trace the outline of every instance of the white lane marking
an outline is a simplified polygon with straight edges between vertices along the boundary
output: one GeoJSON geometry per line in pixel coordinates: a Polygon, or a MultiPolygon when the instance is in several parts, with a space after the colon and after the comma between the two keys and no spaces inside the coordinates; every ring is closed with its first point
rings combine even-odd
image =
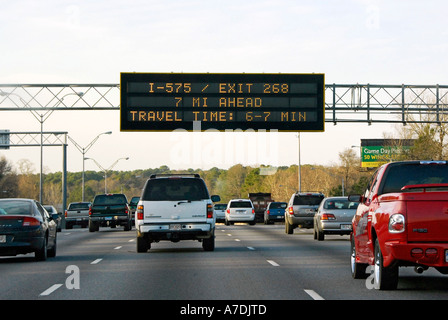
{"type": "Polygon", "coordinates": [[[235,241],[240,242],[242,240],[238,239],[235,239],[235,241]]]}
{"type": "Polygon", "coordinates": [[[232,236],[232,234],[227,234],[228,236],[232,236]]]}
{"type": "Polygon", "coordinates": [[[113,249],[117,250],[123,248],[121,247],[123,246],[118,246],[113,249]]]}
{"type": "Polygon", "coordinates": [[[255,250],[255,248],[253,247],[246,247],[250,250],[255,250]]]}
{"type": "Polygon", "coordinates": [[[276,267],[280,265],[279,264],[272,260],[266,260],[267,262],[271,264],[271,265],[276,267]]]}
{"type": "Polygon", "coordinates": [[[127,242],[131,242],[135,241],[135,239],[131,239],[127,242]]]}
{"type": "Polygon", "coordinates": [[[39,296],[47,296],[49,295],[56,290],[62,286],[64,284],[55,284],[40,294],[39,296]]]}
{"type": "Polygon", "coordinates": [[[309,290],[305,289],[304,291],[315,300],[326,300],[318,294],[313,290],[309,290]]]}
{"type": "Polygon", "coordinates": [[[92,265],[97,264],[104,259],[100,258],[98,259],[97,259],[91,262],[92,265]]]}

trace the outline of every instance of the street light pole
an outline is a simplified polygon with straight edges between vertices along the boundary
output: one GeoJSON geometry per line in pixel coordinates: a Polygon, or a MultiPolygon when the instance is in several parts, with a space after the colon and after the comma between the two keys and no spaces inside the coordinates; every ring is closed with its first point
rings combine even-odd
{"type": "Polygon", "coordinates": [[[86,147],[82,147],[74,140],[69,136],[68,137],[69,139],[82,154],[82,200],[84,203],[85,199],[85,159],[89,159],[84,157],[86,153],[93,145],[99,138],[100,136],[104,134],[108,134],[108,135],[112,134],[112,131],[107,131],[109,132],[105,132],[101,133],[94,138],[86,147]]]}
{"type": "Polygon", "coordinates": [[[115,165],[121,160],[127,160],[130,158],[128,157],[124,158],[120,158],[115,161],[108,169],[104,169],[95,159],[91,158],[84,158],[84,160],[90,160],[94,161],[95,164],[104,172],[105,186],[105,193],[107,193],[107,171],[108,171],[112,170],[115,165]]]}

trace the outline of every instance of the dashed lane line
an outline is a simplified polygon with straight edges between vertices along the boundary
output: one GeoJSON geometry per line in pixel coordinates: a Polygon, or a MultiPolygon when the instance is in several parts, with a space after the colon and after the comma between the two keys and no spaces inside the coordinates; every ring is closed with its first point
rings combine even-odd
{"type": "Polygon", "coordinates": [[[305,289],[304,291],[315,300],[326,300],[318,294],[313,290],[305,289]]]}
{"type": "Polygon", "coordinates": [[[271,265],[276,267],[281,266],[279,264],[272,260],[266,260],[267,262],[271,264],[271,265]]]}
{"type": "Polygon", "coordinates": [[[49,295],[62,286],[64,284],[55,284],[49,288],[41,293],[39,296],[47,296],[49,295]]]}

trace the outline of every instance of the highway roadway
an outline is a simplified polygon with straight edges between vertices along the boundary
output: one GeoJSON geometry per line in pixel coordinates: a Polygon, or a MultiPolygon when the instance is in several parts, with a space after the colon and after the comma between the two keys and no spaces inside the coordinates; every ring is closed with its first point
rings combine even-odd
{"type": "Polygon", "coordinates": [[[124,232],[122,228],[100,228],[99,232],[89,233],[88,229],[76,228],[58,233],[58,243],[57,256],[42,262],[35,262],[33,254],[13,257],[0,257],[0,300],[56,300],[135,300],[144,299],[190,301],[249,301],[254,304],[272,301],[287,300],[448,300],[448,277],[432,269],[422,274],[415,273],[412,268],[401,268],[398,291],[380,291],[368,288],[365,280],[355,280],[351,278],[349,263],[350,246],[348,236],[329,235],[321,242],[314,240],[311,229],[295,229],[294,235],[286,235],[282,224],[268,225],[258,224],[254,226],[243,224],[228,226],[217,224],[215,252],[204,252],[199,242],[187,241],[177,243],[165,242],[155,243],[147,253],[136,253],[135,230],[124,232]]]}

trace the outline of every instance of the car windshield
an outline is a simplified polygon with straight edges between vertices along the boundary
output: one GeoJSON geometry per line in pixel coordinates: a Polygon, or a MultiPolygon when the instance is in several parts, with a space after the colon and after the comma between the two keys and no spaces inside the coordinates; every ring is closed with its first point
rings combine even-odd
{"type": "Polygon", "coordinates": [[[251,208],[252,206],[250,202],[248,201],[232,201],[230,204],[230,208],[251,208]]]}
{"type": "Polygon", "coordinates": [[[325,201],[324,205],[324,209],[356,209],[359,204],[358,202],[351,202],[347,200],[341,199],[329,199],[325,201]]]}
{"type": "Polygon", "coordinates": [[[294,199],[293,205],[319,205],[321,201],[322,201],[324,197],[320,195],[296,195],[294,199]]]}
{"type": "Polygon", "coordinates": [[[407,185],[430,184],[448,183],[448,166],[444,164],[430,164],[410,163],[412,164],[390,165],[388,170],[381,194],[395,192],[401,192],[401,188],[407,185]]]}
{"type": "Polygon", "coordinates": [[[287,203],[279,202],[273,202],[272,204],[271,202],[270,209],[285,209],[287,207],[287,203]]]}
{"type": "Polygon", "coordinates": [[[93,205],[108,205],[125,204],[127,203],[126,198],[125,196],[121,194],[116,194],[118,195],[99,195],[95,197],[93,205]]]}
{"type": "Polygon", "coordinates": [[[0,215],[30,215],[32,212],[32,208],[31,203],[30,201],[16,200],[3,200],[5,201],[0,201],[0,215]]]}
{"type": "Polygon", "coordinates": [[[153,179],[148,181],[142,197],[144,201],[176,201],[180,200],[197,201],[210,198],[203,180],[194,178],[162,178],[160,179],[153,179]]]}

